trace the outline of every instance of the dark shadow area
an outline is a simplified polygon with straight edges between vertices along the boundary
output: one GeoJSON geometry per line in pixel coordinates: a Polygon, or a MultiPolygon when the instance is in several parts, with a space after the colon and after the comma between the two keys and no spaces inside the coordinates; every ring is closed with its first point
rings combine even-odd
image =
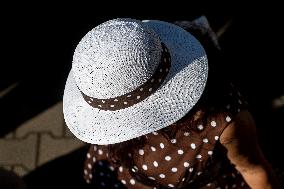
{"type": "Polygon", "coordinates": [[[282,171],[282,180],[284,167],[282,154],[279,150],[283,144],[282,137],[284,121],[283,119],[284,111],[284,106],[276,108],[272,106],[273,100],[280,97],[284,94],[284,89],[283,85],[284,79],[283,69],[280,68],[282,60],[281,55],[281,44],[283,44],[283,29],[280,29],[280,13],[275,9],[271,9],[269,14],[263,14],[262,9],[253,11],[248,14],[240,15],[234,19],[231,25],[220,39],[220,42],[226,55],[229,59],[228,67],[232,70],[232,74],[234,79],[240,86],[245,97],[249,103],[251,112],[252,112],[256,122],[258,133],[259,142],[266,157],[280,176],[282,171]]]}
{"type": "Polygon", "coordinates": [[[83,171],[86,154],[88,150],[87,146],[86,146],[69,154],[56,159],[38,168],[34,171],[23,178],[27,185],[28,189],[51,188],[88,188],[88,185],[84,182],[83,173],[85,172],[83,171]]]}

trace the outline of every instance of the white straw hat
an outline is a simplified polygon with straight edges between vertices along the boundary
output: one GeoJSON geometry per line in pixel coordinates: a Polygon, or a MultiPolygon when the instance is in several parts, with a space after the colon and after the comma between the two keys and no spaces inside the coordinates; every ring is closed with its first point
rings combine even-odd
{"type": "Polygon", "coordinates": [[[141,21],[127,18],[125,19],[114,19],[101,24],[90,31],[81,40],[74,51],[72,67],[66,83],[63,100],[63,110],[66,123],[72,133],[81,140],[89,143],[102,145],[118,143],[135,138],[166,127],[179,120],[190,111],[200,98],[204,90],[208,74],[208,63],[205,51],[200,43],[189,33],[176,25],[161,21],[153,20],[141,21]]]}

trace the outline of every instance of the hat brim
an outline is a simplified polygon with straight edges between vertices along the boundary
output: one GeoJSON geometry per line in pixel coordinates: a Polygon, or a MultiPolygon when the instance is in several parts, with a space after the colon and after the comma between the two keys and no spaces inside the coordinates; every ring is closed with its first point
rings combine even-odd
{"type": "Polygon", "coordinates": [[[84,142],[101,145],[118,143],[132,139],[166,127],[179,120],[189,112],[201,97],[205,87],[208,74],[208,61],[205,51],[200,43],[190,34],[176,25],[165,22],[154,20],[142,21],[154,30],[159,35],[161,40],[167,47],[171,56],[171,68],[166,78],[163,83],[157,91],[142,101],[130,107],[115,111],[106,111],[91,107],[83,98],[82,95],[77,87],[71,70],[67,79],[64,92],[63,103],[63,108],[64,118],[69,129],[75,136],[84,142]]]}

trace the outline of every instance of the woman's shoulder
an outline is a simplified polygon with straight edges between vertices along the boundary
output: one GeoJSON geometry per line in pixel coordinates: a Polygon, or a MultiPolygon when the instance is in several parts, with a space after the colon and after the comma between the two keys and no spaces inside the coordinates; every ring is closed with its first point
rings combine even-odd
{"type": "Polygon", "coordinates": [[[256,130],[254,120],[252,114],[247,110],[243,110],[239,112],[223,131],[220,137],[220,142],[225,145],[232,143],[236,143],[240,144],[241,143],[248,144],[253,141],[256,140],[256,130]]]}

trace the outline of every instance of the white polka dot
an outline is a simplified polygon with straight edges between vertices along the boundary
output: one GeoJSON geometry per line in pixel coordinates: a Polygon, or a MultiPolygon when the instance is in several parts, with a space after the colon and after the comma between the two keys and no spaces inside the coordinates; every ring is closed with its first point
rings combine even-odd
{"type": "Polygon", "coordinates": [[[245,184],[245,182],[242,181],[241,184],[242,188],[245,184]]]}
{"type": "Polygon", "coordinates": [[[166,58],[164,58],[164,62],[166,62],[166,58]]]}
{"type": "Polygon", "coordinates": [[[233,183],[232,188],[236,188],[236,184],[234,184],[233,183]]]}
{"type": "Polygon", "coordinates": [[[204,143],[208,143],[209,140],[206,138],[204,138],[203,141],[204,143]]]}
{"type": "Polygon", "coordinates": [[[102,107],[102,105],[98,105],[98,107],[102,107]]]}
{"type": "Polygon", "coordinates": [[[87,102],[90,104],[93,102],[89,101],[87,102]]]}
{"type": "Polygon", "coordinates": [[[182,183],[185,179],[184,177],[182,180],[182,183]]]}
{"type": "Polygon", "coordinates": [[[214,137],[216,141],[217,140],[219,139],[219,136],[216,136],[214,137]]]}
{"type": "Polygon", "coordinates": [[[92,179],[93,175],[91,174],[89,174],[89,178],[92,179]]]}
{"type": "Polygon", "coordinates": [[[144,155],[144,150],[143,149],[139,149],[139,153],[140,155],[144,155]]]}
{"type": "Polygon", "coordinates": [[[90,158],[91,157],[89,153],[87,153],[87,158],[90,158]]]}
{"type": "Polygon", "coordinates": [[[88,183],[90,183],[90,180],[88,179],[85,181],[88,183]]]}
{"type": "Polygon", "coordinates": [[[198,125],[198,129],[201,130],[205,129],[204,128],[203,125],[198,125]]]}
{"type": "Polygon", "coordinates": [[[156,148],[152,146],[151,145],[151,149],[152,151],[156,151],[156,148]]]}
{"type": "Polygon", "coordinates": [[[97,151],[97,146],[94,146],[94,151],[97,151]]]}
{"type": "Polygon", "coordinates": [[[211,121],[211,125],[212,127],[216,127],[217,123],[216,125],[216,121],[211,121]]]}
{"type": "Polygon", "coordinates": [[[241,104],[242,104],[242,102],[239,98],[238,103],[241,104]]]}
{"type": "Polygon", "coordinates": [[[210,187],[211,185],[211,183],[209,183],[205,186],[210,187]]]}
{"type": "Polygon", "coordinates": [[[137,99],[140,99],[140,96],[137,96],[137,99]]]}
{"type": "Polygon", "coordinates": [[[87,166],[90,170],[92,167],[93,166],[89,163],[88,162],[87,166]]]}
{"type": "Polygon", "coordinates": [[[164,144],[162,143],[160,143],[160,147],[163,149],[164,148],[164,144]]]}
{"type": "Polygon", "coordinates": [[[85,168],[84,170],[84,174],[87,175],[88,172],[85,168]]]}
{"type": "Polygon", "coordinates": [[[121,165],[119,168],[120,173],[121,172],[123,172],[123,167],[121,165]]]}
{"type": "Polygon", "coordinates": [[[143,91],[143,88],[140,88],[140,91],[143,91]]]}
{"type": "Polygon", "coordinates": [[[160,83],[162,79],[161,78],[157,80],[159,81],[160,83]]]}
{"type": "Polygon", "coordinates": [[[242,96],[240,92],[238,90],[237,92],[238,96],[242,97],[240,96],[242,96]]]}
{"type": "Polygon", "coordinates": [[[100,155],[104,154],[103,153],[103,152],[100,148],[98,151],[99,156],[100,155]]]}
{"type": "Polygon", "coordinates": [[[192,149],[195,149],[196,147],[197,146],[193,143],[190,144],[192,145],[190,145],[192,149]]]}
{"type": "Polygon", "coordinates": [[[158,165],[157,161],[154,161],[153,164],[155,167],[158,167],[158,165]]]}
{"type": "Polygon", "coordinates": [[[175,167],[174,167],[170,170],[173,172],[177,172],[177,168],[175,167]]]}
{"type": "Polygon", "coordinates": [[[92,158],[93,162],[96,162],[96,157],[94,157],[92,158]]]}
{"type": "Polygon", "coordinates": [[[171,139],[171,143],[176,143],[176,139],[171,139]]]}
{"type": "Polygon", "coordinates": [[[174,187],[174,185],[172,184],[168,184],[169,187],[174,187]]]}
{"type": "Polygon", "coordinates": [[[102,100],[102,103],[105,103],[105,100],[102,100]]]}
{"type": "Polygon", "coordinates": [[[184,151],[180,149],[179,151],[178,149],[178,154],[182,155],[184,152],[184,151]]]}
{"type": "Polygon", "coordinates": [[[189,167],[190,164],[188,162],[184,162],[184,167],[189,167]]]}
{"type": "Polygon", "coordinates": [[[126,181],[125,180],[121,180],[122,183],[125,184],[126,184],[126,181]]]}
{"type": "Polygon", "coordinates": [[[110,170],[113,171],[114,171],[114,167],[113,166],[109,166],[110,170]]]}
{"type": "Polygon", "coordinates": [[[193,172],[193,168],[189,168],[189,171],[192,172],[193,172]]]}
{"type": "Polygon", "coordinates": [[[197,175],[201,175],[202,173],[203,172],[198,172],[197,175]]]}
{"type": "Polygon", "coordinates": [[[165,156],[165,160],[168,161],[172,160],[171,159],[171,157],[169,156],[165,156]]]}
{"type": "Polygon", "coordinates": [[[188,132],[184,132],[184,136],[189,136],[191,134],[188,132]]]}
{"type": "Polygon", "coordinates": [[[147,165],[143,164],[145,165],[142,165],[142,167],[145,171],[146,170],[148,169],[147,165]]]}
{"type": "Polygon", "coordinates": [[[158,70],[161,72],[162,72],[162,69],[158,70]]]}
{"type": "Polygon", "coordinates": [[[213,153],[213,151],[208,151],[208,155],[212,155],[213,153]]]}
{"type": "Polygon", "coordinates": [[[227,116],[226,119],[227,122],[230,122],[231,121],[231,117],[227,116]]]}
{"type": "Polygon", "coordinates": [[[150,93],[152,90],[152,88],[149,88],[150,93]]]}
{"type": "Polygon", "coordinates": [[[126,100],[124,103],[125,104],[127,104],[126,100]]]}
{"type": "Polygon", "coordinates": [[[139,169],[135,166],[131,168],[132,172],[135,172],[139,169]]]}
{"type": "Polygon", "coordinates": [[[161,178],[165,178],[165,174],[160,174],[159,177],[161,178]]]}
{"type": "Polygon", "coordinates": [[[149,179],[154,180],[156,179],[153,177],[148,177],[149,179]]]}
{"type": "Polygon", "coordinates": [[[151,79],[151,82],[154,82],[154,79],[151,79]]]}
{"type": "Polygon", "coordinates": [[[114,107],[114,105],[110,105],[110,107],[114,107]]]}
{"type": "Polygon", "coordinates": [[[132,156],[131,153],[128,153],[128,157],[131,157],[132,156]]]}
{"type": "Polygon", "coordinates": [[[130,179],[130,184],[135,185],[135,180],[134,179],[130,179]]]}
{"type": "Polygon", "coordinates": [[[154,131],[154,132],[151,133],[154,135],[158,135],[158,133],[154,131]]]}
{"type": "Polygon", "coordinates": [[[168,72],[168,68],[166,68],[166,72],[168,72]]]}
{"type": "Polygon", "coordinates": [[[202,157],[203,156],[199,154],[195,157],[198,159],[201,159],[202,157]]]}
{"type": "Polygon", "coordinates": [[[119,99],[115,99],[113,100],[117,102],[118,100],[119,99]]]}
{"type": "Polygon", "coordinates": [[[131,94],[130,94],[128,95],[127,96],[127,97],[131,97],[131,94]]]}

